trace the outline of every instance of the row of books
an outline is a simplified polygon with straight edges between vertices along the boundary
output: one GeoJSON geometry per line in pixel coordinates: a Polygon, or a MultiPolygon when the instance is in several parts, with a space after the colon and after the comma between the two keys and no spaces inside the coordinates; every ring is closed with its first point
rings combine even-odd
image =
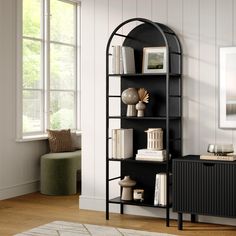
{"type": "Polygon", "coordinates": [[[135,67],[134,50],[133,48],[124,46],[117,45],[113,45],[115,46],[112,46],[112,73],[115,74],[120,74],[135,73],[135,67]]]}
{"type": "MultiPolygon", "coordinates": [[[[167,205],[167,174],[165,173],[158,173],[157,175],[156,173],[155,188],[154,201],[154,205],[158,205],[165,206],[167,205]]],[[[171,203],[171,190],[169,193],[169,199],[171,203]]]]}
{"type": "Polygon", "coordinates": [[[133,157],[133,129],[112,129],[112,158],[119,159],[124,159],[133,157]]]}

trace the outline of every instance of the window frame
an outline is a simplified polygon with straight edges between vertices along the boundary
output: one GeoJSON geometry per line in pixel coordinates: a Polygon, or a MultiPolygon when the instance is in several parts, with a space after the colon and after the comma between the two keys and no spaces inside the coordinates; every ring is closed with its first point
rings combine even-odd
{"type": "MultiPolygon", "coordinates": [[[[63,91],[59,89],[50,89],[50,46],[52,43],[58,45],[62,45],[64,44],[56,41],[50,41],[50,20],[47,18],[49,17],[47,13],[50,8],[50,0],[42,0],[41,17],[40,15],[41,21],[42,26],[40,34],[41,39],[25,36],[23,34],[23,0],[19,0],[21,1],[17,1],[17,29],[16,33],[17,45],[16,67],[17,71],[16,80],[16,93],[17,97],[16,106],[16,141],[31,141],[38,140],[47,139],[46,129],[48,129],[50,124],[50,91],[63,91]],[[23,88],[23,42],[24,38],[39,41],[42,43],[41,51],[42,67],[41,75],[43,78],[42,90],[41,94],[42,98],[43,113],[42,124],[42,131],[31,132],[23,133],[23,90],[28,90],[33,91],[41,89],[27,89],[23,88]]],[[[81,57],[81,2],[77,0],[60,0],[60,1],[71,4],[76,4],[75,13],[76,19],[75,30],[75,34],[76,40],[75,45],[70,44],[75,48],[75,75],[76,79],[75,84],[75,89],[71,90],[65,90],[68,92],[70,91],[74,93],[74,110],[75,130],[80,133],[81,121],[81,69],[80,65],[81,57]]]]}

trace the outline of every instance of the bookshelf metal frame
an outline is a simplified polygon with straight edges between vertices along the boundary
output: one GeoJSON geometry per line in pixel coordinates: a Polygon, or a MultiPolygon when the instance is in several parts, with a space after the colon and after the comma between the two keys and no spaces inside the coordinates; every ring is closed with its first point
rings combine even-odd
{"type": "MultiPolygon", "coordinates": [[[[134,176],[136,171],[139,170],[144,173],[150,171],[152,174],[144,177],[140,176],[140,182],[151,181],[153,186],[153,175],[162,171],[166,172],[167,176],[167,186],[170,186],[171,159],[165,162],[137,161],[133,158],[123,160],[113,159],[109,157],[109,141],[112,137],[109,137],[109,123],[110,119],[120,119],[122,128],[134,128],[134,151],[138,149],[140,144],[144,146],[145,140],[142,132],[149,124],[159,128],[160,124],[164,128],[165,138],[165,147],[167,157],[172,149],[171,158],[177,158],[182,156],[182,64],[182,52],[180,42],[176,34],[168,26],[142,18],[133,18],[123,22],[114,29],[108,40],[106,50],[106,219],[109,220],[109,204],[120,204],[120,213],[124,214],[124,205],[132,205],[162,208],[166,208],[166,225],[169,226],[169,214],[171,205],[169,201],[170,187],[166,187],[167,202],[167,206],[155,206],[150,201],[141,203],[132,201],[130,202],[121,200],[120,197],[113,199],[109,199],[109,185],[111,181],[119,179],[131,171],[134,176]],[[149,110],[147,116],[141,117],[125,117],[125,105],[121,104],[121,116],[110,116],[109,107],[109,98],[121,98],[121,95],[113,95],[109,94],[109,81],[114,76],[120,76],[121,82],[121,92],[125,89],[131,86],[142,87],[147,85],[150,90],[159,88],[157,92],[153,90],[153,94],[157,95],[161,93],[164,100],[160,105],[163,109],[159,110],[155,103],[155,97],[151,97],[153,104],[151,104],[152,109],[149,110]],[[124,37],[123,46],[129,46],[134,48],[135,54],[136,73],[132,74],[109,74],[110,68],[109,61],[111,44],[113,37],[124,37]],[[142,74],[142,47],[156,47],[165,45],[167,53],[167,64],[166,73],[142,74]],[[109,163],[112,161],[120,161],[121,165],[120,176],[110,178],[109,171],[109,163]],[[125,25],[134,22],[140,23],[126,35],[117,32],[125,25]],[[178,114],[172,114],[176,103],[178,108],[178,114]],[[173,148],[175,142],[178,142],[177,148],[173,148]],[[159,81],[161,86],[159,87],[159,81]]],[[[153,192],[153,188],[147,187],[146,190],[147,194],[153,192]]]]}

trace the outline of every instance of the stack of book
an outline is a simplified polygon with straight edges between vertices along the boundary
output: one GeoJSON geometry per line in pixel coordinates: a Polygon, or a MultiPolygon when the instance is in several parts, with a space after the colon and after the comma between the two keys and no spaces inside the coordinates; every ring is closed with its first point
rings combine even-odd
{"type": "Polygon", "coordinates": [[[236,153],[232,153],[223,155],[216,155],[212,153],[210,153],[206,154],[200,155],[200,159],[205,160],[213,160],[228,161],[236,161],[236,153]]]}
{"type": "Polygon", "coordinates": [[[130,47],[121,46],[119,45],[114,45],[116,46],[112,46],[112,73],[114,74],[118,74],[135,73],[135,64],[134,53],[134,49],[130,47]]]}
{"type": "MultiPolygon", "coordinates": [[[[154,205],[158,205],[165,206],[167,205],[167,174],[165,173],[158,173],[157,175],[156,173],[155,188],[154,201],[154,205]]],[[[171,191],[169,197],[170,201],[171,201],[171,191]]]]}
{"type": "Polygon", "coordinates": [[[166,159],[166,150],[159,150],[143,149],[139,149],[136,155],[136,160],[154,161],[165,161],[166,159]]]}
{"type": "Polygon", "coordinates": [[[124,159],[133,157],[133,129],[112,129],[112,158],[119,159],[124,159]]]}

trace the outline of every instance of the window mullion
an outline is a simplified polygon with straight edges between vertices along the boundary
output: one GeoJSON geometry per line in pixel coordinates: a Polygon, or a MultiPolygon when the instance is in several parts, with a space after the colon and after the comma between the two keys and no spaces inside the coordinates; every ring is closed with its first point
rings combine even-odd
{"type": "Polygon", "coordinates": [[[45,112],[44,116],[45,122],[45,132],[48,127],[49,129],[50,119],[50,0],[44,0],[45,4],[44,21],[44,39],[45,51],[44,49],[45,56],[45,60],[44,65],[45,69],[44,78],[44,83],[45,89],[44,94],[45,92],[44,101],[44,106],[45,112]]]}

